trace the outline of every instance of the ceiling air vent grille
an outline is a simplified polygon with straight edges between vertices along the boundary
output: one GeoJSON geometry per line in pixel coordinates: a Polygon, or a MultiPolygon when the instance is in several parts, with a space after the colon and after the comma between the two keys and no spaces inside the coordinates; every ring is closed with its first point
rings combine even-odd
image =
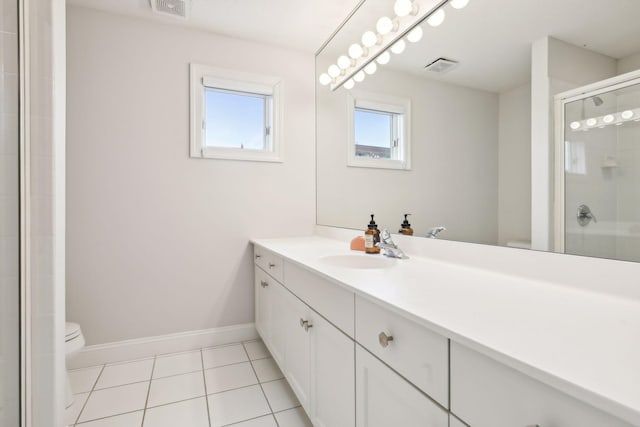
{"type": "Polygon", "coordinates": [[[190,0],[150,0],[152,9],[156,13],[184,19],[188,19],[189,9],[189,4],[190,0]]]}
{"type": "Polygon", "coordinates": [[[456,61],[440,57],[423,68],[428,71],[436,73],[444,73],[448,72],[460,64],[456,61]]]}

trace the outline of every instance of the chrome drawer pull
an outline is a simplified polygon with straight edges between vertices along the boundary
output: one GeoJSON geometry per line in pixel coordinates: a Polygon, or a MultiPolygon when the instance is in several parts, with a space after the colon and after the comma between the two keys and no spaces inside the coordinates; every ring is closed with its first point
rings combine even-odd
{"type": "Polygon", "coordinates": [[[309,321],[303,320],[301,317],[300,319],[300,327],[304,328],[304,327],[308,322],[309,321]]]}
{"type": "Polygon", "coordinates": [[[268,265],[271,270],[273,268],[276,267],[276,264],[272,263],[269,263],[268,265]]]}
{"type": "Polygon", "coordinates": [[[256,254],[255,257],[256,260],[260,260],[262,256],[260,254],[256,254]]]}
{"type": "Polygon", "coordinates": [[[268,282],[264,281],[261,281],[261,285],[264,289],[265,288],[269,286],[268,282]]]}
{"type": "Polygon", "coordinates": [[[388,347],[389,343],[394,340],[393,336],[385,334],[384,332],[381,332],[378,337],[380,345],[384,348],[388,347]]]}
{"type": "Polygon", "coordinates": [[[541,427],[537,424],[533,425],[529,425],[526,427],[541,427]]]}

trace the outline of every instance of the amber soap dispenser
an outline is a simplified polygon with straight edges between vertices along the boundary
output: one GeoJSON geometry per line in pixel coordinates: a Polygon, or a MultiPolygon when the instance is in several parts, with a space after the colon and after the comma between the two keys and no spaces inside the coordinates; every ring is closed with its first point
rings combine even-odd
{"type": "Polygon", "coordinates": [[[375,254],[380,253],[380,248],[376,244],[380,242],[380,234],[376,224],[374,220],[374,214],[371,214],[371,220],[365,233],[365,252],[369,254],[375,254]]]}
{"type": "Polygon", "coordinates": [[[411,224],[409,223],[407,217],[412,214],[404,214],[404,220],[399,230],[399,234],[408,235],[410,236],[413,235],[413,229],[411,228],[411,224]]]}

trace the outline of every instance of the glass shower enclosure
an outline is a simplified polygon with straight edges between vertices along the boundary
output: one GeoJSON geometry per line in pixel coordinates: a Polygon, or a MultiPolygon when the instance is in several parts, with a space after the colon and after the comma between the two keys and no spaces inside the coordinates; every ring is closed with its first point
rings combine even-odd
{"type": "Polygon", "coordinates": [[[561,117],[557,138],[556,159],[556,248],[564,253],[640,262],[640,72],[634,72],[585,87],[583,92],[568,98],[556,100],[556,111],[561,117]]]}

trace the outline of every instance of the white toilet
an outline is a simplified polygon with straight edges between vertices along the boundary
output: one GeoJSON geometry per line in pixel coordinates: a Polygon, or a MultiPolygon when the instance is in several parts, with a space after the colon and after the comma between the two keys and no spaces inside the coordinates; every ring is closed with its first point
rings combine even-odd
{"type": "MultiPolygon", "coordinates": [[[[68,363],[71,357],[80,351],[85,345],[85,340],[79,324],[70,322],[66,322],[65,344],[66,362],[68,363]]],[[[69,377],[67,371],[66,380],[66,395],[65,406],[67,408],[73,404],[74,400],[74,396],[70,384],[69,377]]]]}

